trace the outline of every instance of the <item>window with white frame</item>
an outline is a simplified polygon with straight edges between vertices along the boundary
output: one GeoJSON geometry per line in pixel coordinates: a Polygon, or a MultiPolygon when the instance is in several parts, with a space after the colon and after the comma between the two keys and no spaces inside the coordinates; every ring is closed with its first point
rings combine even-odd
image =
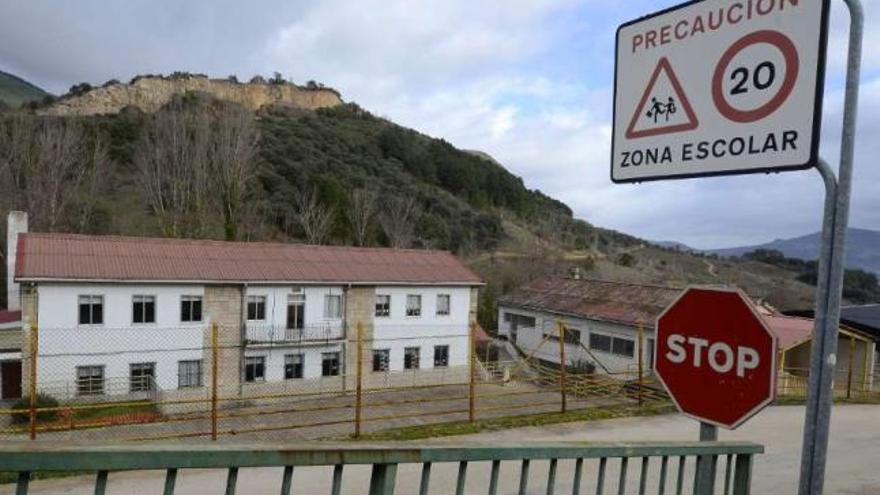
{"type": "Polygon", "coordinates": [[[450,294],[438,294],[436,304],[436,316],[450,316],[450,294]]]}
{"type": "Polygon", "coordinates": [[[618,337],[614,337],[612,343],[612,354],[632,358],[634,355],[635,344],[634,340],[627,339],[618,337]]]}
{"type": "Polygon", "coordinates": [[[634,357],[635,344],[634,340],[621,337],[607,335],[591,332],[589,340],[590,349],[629,358],[634,357]]]}
{"type": "Polygon", "coordinates": [[[407,295],[406,300],[406,316],[411,317],[417,317],[421,316],[421,306],[422,300],[421,295],[407,295]]]}
{"type": "Polygon", "coordinates": [[[389,371],[390,351],[389,349],[373,349],[373,372],[385,372],[389,371]]]}
{"type": "Polygon", "coordinates": [[[155,375],[155,363],[152,362],[148,363],[130,363],[130,392],[147,392],[154,389],[155,375]]]}
{"type": "Polygon", "coordinates": [[[247,301],[247,321],[265,321],[266,317],[266,296],[248,296],[247,301]]]}
{"type": "Polygon", "coordinates": [[[133,299],[132,313],[133,317],[132,321],[136,324],[147,324],[156,322],[156,300],[155,296],[135,295],[133,299]]]}
{"type": "Polygon", "coordinates": [[[340,319],[342,316],[342,295],[337,295],[329,294],[325,295],[324,304],[324,319],[340,319]]]}
{"type": "Polygon", "coordinates": [[[340,373],[340,352],[327,352],[322,354],[322,376],[326,377],[329,376],[338,376],[340,373]]]}
{"type": "Polygon", "coordinates": [[[76,367],[77,385],[77,393],[79,396],[104,395],[104,365],[91,365],[89,366],[80,366],[76,367]]]}
{"type": "Polygon", "coordinates": [[[79,315],[78,320],[80,325],[96,325],[103,324],[103,296],[95,295],[83,295],[78,297],[78,301],[79,315]]]}
{"type": "Polygon", "coordinates": [[[419,369],[420,365],[420,347],[406,347],[404,350],[404,369],[419,369]]]}
{"type": "Polygon", "coordinates": [[[265,356],[250,356],[245,358],[245,382],[260,382],[265,381],[265,356]]]}
{"type": "Polygon", "coordinates": [[[449,345],[434,345],[434,367],[447,367],[449,364],[449,345]]]}
{"type": "Polygon", "coordinates": [[[181,296],[181,322],[189,323],[200,322],[202,321],[202,296],[181,296]]]}
{"type": "Polygon", "coordinates": [[[299,379],[303,378],[304,372],[304,354],[300,353],[298,354],[289,354],[285,355],[284,373],[285,379],[299,379]]]}
{"type": "Polygon", "coordinates": [[[391,308],[391,295],[377,295],[375,307],[375,317],[389,317],[391,308]]]}
{"type": "Polygon", "coordinates": [[[178,388],[196,388],[202,386],[202,360],[182,360],[178,362],[178,388]]]}
{"type": "Polygon", "coordinates": [[[589,345],[590,349],[602,352],[610,353],[612,344],[612,337],[607,335],[591,332],[589,338],[589,345]]]}
{"type": "Polygon", "coordinates": [[[304,329],[305,315],[305,294],[301,292],[288,295],[287,318],[287,329],[291,329],[300,330],[304,329]]]}

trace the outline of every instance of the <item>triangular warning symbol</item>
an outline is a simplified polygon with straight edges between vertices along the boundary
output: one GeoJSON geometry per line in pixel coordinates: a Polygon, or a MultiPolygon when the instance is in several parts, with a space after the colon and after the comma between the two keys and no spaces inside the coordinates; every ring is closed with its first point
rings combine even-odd
{"type": "Polygon", "coordinates": [[[659,61],[631,120],[626,132],[626,138],[631,139],[682,132],[696,129],[700,123],[667,57],[662,57],[659,61]],[[685,111],[684,116],[680,115],[681,110],[685,111]],[[660,78],[661,74],[665,74],[665,79],[660,78]]]}

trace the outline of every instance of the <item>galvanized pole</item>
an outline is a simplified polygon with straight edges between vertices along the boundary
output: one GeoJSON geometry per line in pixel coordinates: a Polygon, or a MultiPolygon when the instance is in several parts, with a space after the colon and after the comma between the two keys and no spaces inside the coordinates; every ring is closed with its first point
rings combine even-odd
{"type": "Polygon", "coordinates": [[[638,327],[638,405],[641,410],[643,403],[644,368],[644,354],[643,350],[644,340],[644,328],[642,322],[639,320],[638,327]]]}
{"type": "Polygon", "coordinates": [[[836,182],[830,167],[823,161],[816,165],[826,184],[825,218],[823,222],[823,244],[820,257],[817,290],[816,316],[811,353],[811,366],[802,455],[799,495],[821,495],[823,491],[833,392],[833,382],[837,353],[837,345],[844,264],[845,244],[849,213],[860,76],[864,15],[860,0],[844,0],[850,11],[850,34],[839,173],[836,182]]]}
{"type": "MultiPolygon", "coordinates": [[[[694,492],[697,495],[713,495],[716,475],[716,463],[717,457],[711,455],[697,456],[694,492]]],[[[718,427],[704,422],[700,422],[700,428],[699,439],[701,442],[706,441],[717,441],[718,437],[718,427]]]]}

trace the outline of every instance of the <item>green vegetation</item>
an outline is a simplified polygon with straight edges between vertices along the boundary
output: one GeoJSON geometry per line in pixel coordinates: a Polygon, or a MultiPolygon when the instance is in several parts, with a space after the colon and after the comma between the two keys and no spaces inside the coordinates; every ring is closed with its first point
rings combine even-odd
{"type": "MultiPolygon", "coordinates": [[[[27,396],[20,399],[13,404],[11,409],[17,411],[23,411],[22,413],[12,413],[12,422],[15,424],[24,424],[29,422],[30,397],[27,396]]],[[[41,394],[37,394],[36,406],[38,409],[45,408],[56,408],[59,404],[57,400],[49,395],[41,394]]],[[[50,422],[56,420],[59,415],[57,410],[50,410],[46,411],[38,411],[36,416],[39,422],[50,422]]]]}
{"type": "MultiPolygon", "coordinates": [[[[797,280],[813,286],[817,285],[818,269],[818,262],[814,260],[807,261],[796,258],[788,258],[781,251],[769,249],[759,249],[743,255],[744,259],[766,263],[786,269],[797,273],[797,280]]],[[[876,274],[859,269],[846,269],[844,276],[843,297],[855,304],[866,304],[880,301],[880,286],[876,274]]]]}
{"type": "Polygon", "coordinates": [[[533,427],[572,422],[602,420],[630,416],[646,416],[671,413],[676,410],[673,404],[664,402],[655,404],[646,405],[641,408],[634,406],[619,406],[595,407],[560,413],[544,413],[477,420],[473,422],[464,421],[406,427],[390,429],[362,435],[361,440],[368,441],[406,441],[449,436],[464,435],[522,427],[533,427]]]}
{"type": "Polygon", "coordinates": [[[49,94],[43,90],[28,82],[16,76],[0,71],[0,111],[4,107],[13,108],[18,107],[31,102],[39,102],[45,99],[49,94]]]}

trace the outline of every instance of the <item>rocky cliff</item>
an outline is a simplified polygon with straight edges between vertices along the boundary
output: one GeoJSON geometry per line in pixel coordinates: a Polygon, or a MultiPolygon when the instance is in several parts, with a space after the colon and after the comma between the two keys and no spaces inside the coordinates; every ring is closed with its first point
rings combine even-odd
{"type": "Polygon", "coordinates": [[[175,95],[183,95],[189,92],[200,92],[212,95],[220,99],[238,103],[253,110],[257,110],[267,105],[284,104],[311,110],[339,105],[344,102],[335,90],[321,87],[307,88],[288,83],[276,84],[259,82],[255,83],[241,83],[225,80],[210,79],[203,76],[191,76],[175,78],[155,77],[139,77],[130,84],[112,84],[90,90],[83,94],[65,97],[38,112],[44,115],[69,116],[82,116],[106,114],[113,114],[128,106],[136,107],[146,112],[154,112],[170,101],[175,95]]]}

